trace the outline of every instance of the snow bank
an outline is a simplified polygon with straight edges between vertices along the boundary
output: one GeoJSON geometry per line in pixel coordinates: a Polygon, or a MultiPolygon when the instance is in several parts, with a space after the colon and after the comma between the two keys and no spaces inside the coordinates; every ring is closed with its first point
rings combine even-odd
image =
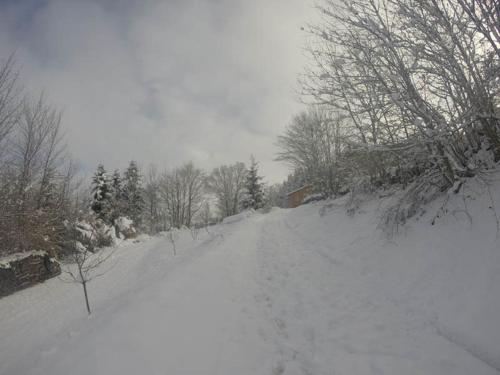
{"type": "Polygon", "coordinates": [[[323,194],[318,194],[311,194],[304,197],[301,204],[307,204],[312,202],[324,200],[325,198],[323,194]]]}
{"type": "Polygon", "coordinates": [[[324,203],[318,203],[298,208],[285,220],[303,245],[329,262],[342,274],[341,283],[350,290],[355,285],[366,298],[377,304],[393,305],[404,313],[419,319],[425,327],[496,370],[500,370],[500,236],[498,217],[500,213],[500,173],[493,173],[488,178],[488,184],[478,178],[467,181],[458,194],[448,193],[426,206],[420,215],[411,219],[391,238],[387,237],[381,227],[381,222],[385,209],[393,204],[396,197],[361,199],[356,205],[356,210],[347,215],[345,207],[349,206],[348,197],[324,203]]]}
{"type": "Polygon", "coordinates": [[[238,214],[224,218],[222,222],[224,224],[232,224],[243,220],[248,218],[253,215],[253,213],[256,211],[252,210],[246,210],[238,214]]]}

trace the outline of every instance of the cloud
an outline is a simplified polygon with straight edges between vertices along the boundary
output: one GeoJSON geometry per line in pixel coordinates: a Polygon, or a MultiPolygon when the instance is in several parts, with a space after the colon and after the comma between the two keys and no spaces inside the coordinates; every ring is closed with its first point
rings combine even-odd
{"type": "Polygon", "coordinates": [[[21,65],[23,80],[28,89],[38,92],[44,88],[52,102],[64,109],[64,122],[68,131],[68,142],[74,156],[90,171],[101,161],[109,168],[123,167],[132,158],[144,165],[153,162],[162,167],[173,167],[190,160],[208,170],[220,164],[248,160],[251,153],[261,162],[263,173],[269,181],[280,181],[287,173],[285,166],[273,161],[276,150],[274,142],[294,113],[301,108],[294,93],[297,75],[305,62],[301,52],[303,37],[300,27],[306,23],[313,12],[309,3],[303,0],[180,0],[108,1],[34,0],[2,3],[0,19],[0,52],[4,57],[16,49],[16,56],[21,65]]]}

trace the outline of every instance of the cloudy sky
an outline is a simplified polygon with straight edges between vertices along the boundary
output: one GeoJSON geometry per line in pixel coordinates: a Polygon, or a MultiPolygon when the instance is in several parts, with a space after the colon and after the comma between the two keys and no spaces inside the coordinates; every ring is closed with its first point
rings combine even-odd
{"type": "Polygon", "coordinates": [[[144,167],[152,161],[161,167],[171,168],[190,160],[201,167],[208,169],[221,164],[248,160],[251,153],[255,155],[267,180],[273,182],[282,180],[287,174],[286,167],[274,161],[276,136],[281,133],[293,114],[303,107],[298,103],[296,79],[305,62],[303,49],[305,34],[300,28],[314,16],[311,0],[303,0],[71,0],[0,0],[0,51],[2,59],[16,50],[16,58],[21,68],[23,84],[31,92],[45,91],[51,102],[62,108],[70,151],[86,171],[92,171],[100,161],[109,169],[124,167],[129,159],[137,159],[144,167]]]}

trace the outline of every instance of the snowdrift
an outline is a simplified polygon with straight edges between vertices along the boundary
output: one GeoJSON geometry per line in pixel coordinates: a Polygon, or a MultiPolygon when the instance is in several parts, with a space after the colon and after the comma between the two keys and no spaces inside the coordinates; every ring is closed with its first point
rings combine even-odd
{"type": "Polygon", "coordinates": [[[382,198],[378,196],[368,196],[358,202],[352,216],[346,215],[346,209],[349,205],[349,197],[327,202],[322,202],[298,208],[294,214],[288,215],[288,222],[310,247],[335,263],[349,276],[344,280],[347,288],[350,283],[358,285],[375,299],[401,307],[407,314],[417,316],[440,336],[500,371],[500,363],[500,174],[496,172],[485,176],[467,181],[458,194],[448,193],[422,208],[418,215],[397,229],[397,234],[389,235],[395,228],[384,228],[383,219],[386,209],[395,203],[397,194],[382,198]]]}
{"type": "Polygon", "coordinates": [[[0,340],[0,375],[69,374],[109,374],[134,375],[143,371],[153,374],[282,374],[286,375],[383,374],[498,375],[500,368],[500,244],[497,212],[500,206],[500,179],[498,174],[491,174],[487,185],[479,179],[467,181],[458,194],[443,195],[389,237],[381,226],[385,210],[394,203],[398,193],[316,202],[293,209],[272,209],[269,213],[249,212],[225,219],[224,223],[196,231],[176,230],[136,243],[124,241],[112,254],[107,272],[88,286],[94,315],[87,319],[80,286],[53,279],[0,300],[0,337],[8,339],[0,340]]]}

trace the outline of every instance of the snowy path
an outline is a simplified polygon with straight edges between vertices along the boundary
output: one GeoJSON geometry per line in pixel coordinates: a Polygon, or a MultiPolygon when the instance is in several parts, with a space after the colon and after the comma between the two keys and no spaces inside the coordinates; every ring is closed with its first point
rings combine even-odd
{"type": "MultiPolygon", "coordinates": [[[[499,374],[495,369],[443,335],[430,319],[409,305],[376,289],[372,275],[382,272],[364,259],[366,253],[351,251],[354,244],[373,241],[367,233],[334,239],[327,223],[313,232],[307,225],[307,216],[296,215],[295,210],[276,210],[267,215],[255,214],[249,218],[213,228],[210,234],[205,233],[196,241],[186,240],[179,245],[179,256],[171,256],[171,246],[164,237],[119,249],[116,267],[89,287],[95,314],[86,319],[80,293],[77,286],[53,280],[0,300],[0,375],[59,374],[120,374],[194,374],[244,375],[249,374],[290,375],[377,374],[499,374]]],[[[343,227],[334,232],[339,236],[343,227]]]]}
{"type": "Polygon", "coordinates": [[[261,252],[262,275],[264,299],[268,300],[268,314],[276,323],[277,338],[275,347],[281,359],[280,367],[287,374],[499,374],[496,370],[441,335],[431,322],[406,306],[400,306],[364,282],[364,277],[372,271],[368,269],[354,270],[361,264],[349,246],[346,251],[331,245],[301,229],[302,222],[285,211],[277,214],[270,219],[261,239],[272,251],[261,252]]]}

